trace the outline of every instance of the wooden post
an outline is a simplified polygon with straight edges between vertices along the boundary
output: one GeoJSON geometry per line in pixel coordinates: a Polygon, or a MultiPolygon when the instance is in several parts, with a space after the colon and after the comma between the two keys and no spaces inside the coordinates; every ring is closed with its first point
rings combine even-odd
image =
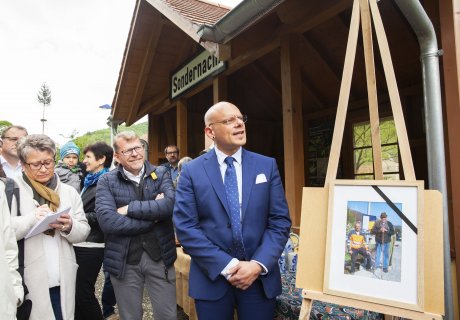
{"type": "Polygon", "coordinates": [[[177,139],[177,145],[180,151],[179,158],[188,155],[188,151],[187,128],[187,103],[185,99],[181,99],[177,102],[176,109],[176,117],[177,139]]]}
{"type": "Polygon", "coordinates": [[[303,135],[298,133],[303,133],[303,120],[302,105],[300,63],[299,51],[300,35],[285,35],[281,40],[281,70],[282,92],[283,123],[284,151],[285,191],[293,226],[295,227],[300,225],[300,219],[302,195],[302,190],[305,181],[304,172],[304,152],[303,135]]]}
{"type": "MultiPolygon", "coordinates": [[[[227,87],[227,78],[224,76],[218,76],[214,78],[213,79],[213,104],[215,104],[221,101],[226,101],[227,99],[228,94],[227,87]]],[[[204,136],[204,141],[205,145],[204,149],[205,149],[209,148],[212,144],[214,142],[205,135],[204,136]]]]}
{"type": "Polygon", "coordinates": [[[160,149],[159,142],[159,118],[160,117],[149,114],[148,117],[148,138],[149,150],[148,159],[152,164],[159,165],[159,147],[160,149]]]}
{"type": "Polygon", "coordinates": [[[449,1],[440,1],[439,4],[442,48],[444,49],[443,60],[443,71],[445,94],[445,107],[446,113],[445,117],[447,126],[448,138],[446,146],[448,148],[447,157],[447,167],[450,178],[448,182],[450,186],[450,194],[448,195],[450,214],[452,225],[451,231],[454,239],[454,246],[456,254],[456,277],[457,281],[454,285],[457,289],[457,300],[453,303],[460,307],[460,269],[460,168],[457,163],[460,156],[460,67],[460,3],[456,0],[449,1]]]}
{"type": "Polygon", "coordinates": [[[368,0],[360,0],[360,4],[363,41],[367,83],[368,93],[371,134],[374,171],[374,178],[377,180],[383,180],[381,145],[379,119],[377,92],[374,59],[372,35],[371,19],[369,9],[369,5],[368,0]]]}
{"type": "Polygon", "coordinates": [[[214,78],[213,79],[213,102],[214,104],[221,101],[226,101],[228,96],[227,93],[227,78],[224,76],[218,76],[214,78]]]}

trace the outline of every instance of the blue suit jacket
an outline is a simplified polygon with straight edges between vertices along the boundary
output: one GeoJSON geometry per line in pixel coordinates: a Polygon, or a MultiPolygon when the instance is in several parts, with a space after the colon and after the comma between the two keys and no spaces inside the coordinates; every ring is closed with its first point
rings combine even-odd
{"type": "MultiPolygon", "coordinates": [[[[227,204],[225,189],[215,151],[211,151],[188,163],[183,167],[177,188],[173,218],[178,238],[185,250],[192,258],[189,279],[189,293],[192,298],[205,300],[216,300],[222,297],[231,286],[220,273],[232,259],[232,236],[229,210],[227,204]]],[[[243,149],[242,156],[242,230],[247,260],[256,260],[268,268],[268,274],[260,276],[267,299],[281,294],[281,282],[278,261],[289,235],[291,222],[283,188],[275,160],[243,149]]]]}

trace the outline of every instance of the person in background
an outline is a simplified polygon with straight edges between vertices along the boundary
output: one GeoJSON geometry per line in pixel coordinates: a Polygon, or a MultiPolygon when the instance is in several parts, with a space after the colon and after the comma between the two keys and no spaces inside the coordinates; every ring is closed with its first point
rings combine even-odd
{"type": "Polygon", "coordinates": [[[178,238],[184,249],[191,257],[189,281],[189,295],[194,299],[199,320],[211,320],[216,319],[231,320],[236,306],[239,320],[265,320],[274,318],[276,296],[281,294],[281,279],[278,260],[288,239],[291,225],[288,208],[281,180],[275,159],[251,152],[241,147],[246,144],[245,117],[235,105],[227,102],[220,102],[211,107],[205,114],[205,134],[214,141],[215,148],[184,165],[176,190],[176,198],[173,217],[178,238]]]}
{"type": "Polygon", "coordinates": [[[10,212],[7,201],[5,191],[5,184],[0,182],[0,282],[2,290],[2,297],[0,300],[0,319],[11,320],[15,320],[17,307],[23,302],[24,297],[24,293],[21,276],[17,270],[18,268],[18,248],[15,234],[10,221],[10,212]]]}
{"type": "Polygon", "coordinates": [[[17,147],[18,156],[22,164],[23,174],[15,178],[21,195],[20,204],[21,216],[12,216],[12,222],[16,235],[17,240],[23,239],[30,229],[40,220],[50,213],[58,212],[70,207],[69,213],[64,213],[57,219],[56,223],[49,224],[49,230],[24,240],[24,279],[29,291],[27,297],[33,302],[30,320],[55,319],[70,319],[74,318],[75,296],[75,280],[78,267],[76,263],[74,250],[72,244],[84,241],[91,231],[84,213],[81,198],[75,189],[61,182],[54,172],[56,147],[54,142],[47,135],[33,134],[20,140],[17,147]]]}
{"type": "Polygon", "coordinates": [[[96,188],[99,178],[104,174],[108,172],[112,162],[113,154],[113,149],[104,142],[97,142],[89,145],[83,150],[84,156],[83,162],[86,167],[87,174],[84,181],[84,186],[81,195],[84,211],[89,225],[91,229],[90,233],[84,242],[74,244],[77,263],[79,267],[77,272],[76,285],[75,320],[103,320],[101,308],[95,295],[95,284],[102,265],[104,254],[104,235],[98,223],[95,211],[96,188]]]}
{"type": "Polygon", "coordinates": [[[374,225],[371,231],[371,233],[375,235],[376,248],[376,252],[375,261],[376,269],[382,268],[382,259],[383,261],[383,272],[387,273],[389,264],[389,252],[391,237],[394,233],[394,228],[392,222],[388,221],[386,212],[382,212],[379,219],[374,225]]]}
{"type": "Polygon", "coordinates": [[[7,178],[6,174],[3,169],[3,166],[0,162],[0,178],[7,178]]]}
{"type": "Polygon", "coordinates": [[[57,164],[55,170],[59,177],[61,182],[65,183],[75,188],[79,193],[83,174],[79,164],[80,149],[73,141],[69,141],[61,147],[60,152],[60,159],[57,164]]]}
{"type": "Polygon", "coordinates": [[[1,138],[3,142],[2,151],[0,157],[0,162],[7,177],[12,178],[22,173],[22,169],[17,152],[17,142],[23,137],[27,136],[28,134],[27,130],[21,126],[11,126],[4,129],[1,134],[1,138]]]}
{"type": "Polygon", "coordinates": [[[163,166],[155,166],[144,160],[144,148],[137,134],[131,131],[118,133],[114,140],[114,156],[119,164],[117,168],[102,176],[97,184],[96,211],[99,224],[106,237],[104,257],[104,269],[109,272],[115,292],[120,318],[124,320],[133,319],[142,319],[143,310],[142,303],[144,286],[148,291],[152,305],[154,318],[164,320],[172,319],[176,320],[177,316],[175,276],[174,262],[177,258],[172,219],[172,211],[174,203],[174,190],[169,171],[163,166]]]}
{"type": "Polygon", "coordinates": [[[173,180],[174,187],[176,188],[180,175],[182,169],[184,164],[192,160],[192,158],[190,157],[182,157],[178,163],[178,174],[175,180],[173,180]]]}
{"type": "Polygon", "coordinates": [[[168,162],[163,164],[163,166],[167,167],[170,171],[172,181],[175,181],[177,177],[178,173],[179,150],[176,145],[169,145],[165,148],[164,153],[168,162]]]}

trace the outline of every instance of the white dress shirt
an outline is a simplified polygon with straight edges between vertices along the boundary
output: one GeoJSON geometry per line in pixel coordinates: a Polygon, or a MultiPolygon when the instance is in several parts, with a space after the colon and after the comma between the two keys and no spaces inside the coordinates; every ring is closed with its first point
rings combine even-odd
{"type": "MultiPolygon", "coordinates": [[[[240,209],[240,218],[242,213],[241,209],[242,207],[242,148],[240,147],[234,154],[229,157],[234,157],[235,161],[233,163],[235,168],[238,188],[240,209]]],[[[223,182],[225,182],[225,174],[227,167],[225,160],[228,156],[226,154],[219,150],[217,146],[215,146],[214,149],[215,150],[223,182]]],[[[221,274],[228,279],[232,276],[228,272],[229,269],[235,266],[239,263],[239,259],[233,258],[228,264],[221,272],[221,274]]],[[[264,275],[268,273],[267,268],[261,263],[255,260],[250,260],[257,263],[261,266],[263,270],[260,274],[264,275]]]]}

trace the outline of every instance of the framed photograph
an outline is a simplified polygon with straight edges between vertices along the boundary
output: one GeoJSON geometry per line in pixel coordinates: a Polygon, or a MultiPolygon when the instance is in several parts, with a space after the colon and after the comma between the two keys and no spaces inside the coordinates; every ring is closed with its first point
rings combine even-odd
{"type": "Polygon", "coordinates": [[[324,285],[325,293],[387,305],[419,311],[423,310],[423,244],[422,240],[423,224],[422,218],[423,208],[423,181],[382,181],[360,180],[340,180],[330,183],[324,285]]]}

